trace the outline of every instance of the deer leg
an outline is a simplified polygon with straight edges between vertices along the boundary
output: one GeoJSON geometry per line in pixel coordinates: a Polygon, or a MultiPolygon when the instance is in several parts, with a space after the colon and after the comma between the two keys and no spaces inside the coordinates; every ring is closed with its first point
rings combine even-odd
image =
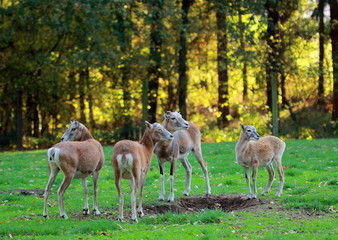
{"type": "Polygon", "coordinates": [[[140,217],[143,217],[144,215],[142,205],[143,194],[143,190],[146,179],[146,174],[143,172],[141,172],[140,181],[139,199],[139,203],[137,211],[140,217]]]}
{"type": "Polygon", "coordinates": [[[283,168],[281,164],[281,157],[277,156],[276,155],[274,160],[279,174],[279,176],[280,182],[278,191],[276,195],[276,196],[280,197],[282,193],[284,182],[284,173],[283,168]]]}
{"type": "Polygon", "coordinates": [[[116,187],[118,192],[119,198],[119,212],[118,221],[123,222],[124,222],[123,211],[123,206],[124,200],[123,195],[121,189],[121,177],[119,172],[118,171],[114,171],[114,179],[116,187]]]}
{"type": "Polygon", "coordinates": [[[133,221],[138,222],[137,218],[136,207],[136,197],[137,189],[139,185],[139,181],[140,177],[139,174],[135,174],[130,184],[131,186],[131,201],[132,215],[132,219],[133,221]]]}
{"type": "Polygon", "coordinates": [[[64,194],[66,190],[70,184],[73,178],[74,174],[65,174],[63,181],[61,185],[58,190],[58,199],[60,212],[60,216],[65,219],[68,219],[68,217],[65,212],[64,205],[64,194]]]}
{"type": "Polygon", "coordinates": [[[88,206],[88,189],[87,185],[86,178],[82,178],[81,180],[83,187],[85,198],[85,205],[83,209],[83,213],[84,215],[88,215],[90,212],[88,206]]]}
{"type": "Polygon", "coordinates": [[[178,159],[173,159],[171,163],[170,175],[169,180],[170,178],[170,194],[168,200],[168,202],[173,202],[175,197],[174,192],[173,186],[174,184],[174,174],[176,166],[177,160],[178,159]]]}
{"type": "Polygon", "coordinates": [[[244,168],[246,181],[247,183],[248,193],[247,198],[248,200],[252,198],[252,194],[250,184],[250,168],[244,168]]]}
{"type": "Polygon", "coordinates": [[[163,201],[165,198],[165,174],[164,176],[165,170],[164,172],[165,168],[165,167],[163,162],[159,160],[158,162],[159,164],[160,172],[161,188],[161,193],[158,199],[158,201],[163,201]]]}
{"type": "Polygon", "coordinates": [[[193,150],[193,152],[198,161],[202,168],[204,174],[206,185],[206,196],[210,196],[211,194],[211,189],[209,181],[208,172],[206,164],[204,160],[203,159],[200,147],[197,147],[199,148],[193,150]]]}
{"type": "Polygon", "coordinates": [[[59,169],[56,165],[52,164],[51,166],[49,165],[48,164],[49,170],[49,179],[45,189],[44,196],[44,208],[43,217],[48,218],[48,206],[47,208],[49,193],[50,195],[51,188],[59,171],[59,169]]]}
{"type": "Polygon", "coordinates": [[[262,195],[266,195],[270,190],[272,183],[274,179],[275,174],[272,164],[271,164],[267,166],[268,174],[269,172],[269,177],[267,185],[265,189],[262,194],[262,195]]]}
{"type": "Polygon", "coordinates": [[[253,165],[252,168],[252,173],[253,189],[253,193],[252,198],[255,199],[256,199],[258,194],[257,193],[257,188],[256,183],[257,175],[258,167],[257,165],[253,165]]]}
{"type": "Polygon", "coordinates": [[[182,164],[185,169],[186,173],[186,182],[185,189],[183,193],[184,196],[188,196],[190,192],[191,188],[191,182],[192,172],[192,168],[187,158],[186,157],[182,159],[180,159],[182,164]]]}
{"type": "Polygon", "coordinates": [[[94,197],[93,202],[93,211],[95,215],[100,215],[100,211],[98,209],[97,199],[98,187],[98,182],[100,174],[100,172],[98,171],[94,171],[93,174],[93,193],[94,197]]]}

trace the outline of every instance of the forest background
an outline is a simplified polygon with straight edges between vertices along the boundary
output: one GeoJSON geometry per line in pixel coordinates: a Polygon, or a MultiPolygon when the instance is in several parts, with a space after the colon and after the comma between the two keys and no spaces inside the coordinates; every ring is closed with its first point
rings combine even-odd
{"type": "Polygon", "coordinates": [[[274,134],[284,138],[307,138],[337,137],[338,91],[338,0],[284,0],[244,0],[240,1],[164,0],[122,1],[56,0],[0,0],[0,148],[45,148],[58,141],[69,121],[75,118],[86,125],[102,144],[112,144],[121,139],[139,139],[144,125],[144,120],[162,122],[165,111],[180,111],[183,117],[195,123],[201,130],[203,142],[236,141],[240,131],[239,123],[255,124],[261,135],[274,134]]]}

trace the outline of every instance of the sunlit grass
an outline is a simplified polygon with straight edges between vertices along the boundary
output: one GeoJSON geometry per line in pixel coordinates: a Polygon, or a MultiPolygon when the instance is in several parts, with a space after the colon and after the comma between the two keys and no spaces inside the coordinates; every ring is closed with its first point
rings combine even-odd
{"type": "MultiPolygon", "coordinates": [[[[46,220],[42,217],[43,207],[43,196],[18,194],[20,190],[44,189],[48,179],[48,172],[46,160],[46,150],[18,152],[4,152],[0,154],[0,238],[10,238],[10,236],[20,239],[28,236],[40,239],[72,239],[81,237],[90,238],[115,238],[124,239],[155,238],[168,239],[173,237],[191,239],[201,238],[206,239],[238,237],[252,239],[260,236],[269,239],[304,239],[318,237],[329,239],[336,233],[337,219],[329,208],[338,209],[337,178],[337,151],[338,139],[329,139],[325,140],[288,140],[283,160],[285,183],[281,199],[275,196],[279,182],[277,170],[270,194],[258,197],[271,205],[271,209],[252,211],[239,211],[228,213],[218,210],[207,210],[198,212],[182,213],[148,214],[136,224],[130,222],[122,223],[116,221],[118,213],[118,197],[113,178],[113,173],[110,161],[113,147],[104,147],[105,157],[105,164],[101,172],[99,183],[99,211],[111,214],[111,218],[107,219],[103,216],[95,217],[91,220],[79,220],[73,214],[80,214],[84,203],[83,189],[80,180],[74,180],[67,190],[65,196],[65,209],[70,219],[66,220],[60,219],[56,192],[62,181],[63,175],[59,174],[53,186],[48,208],[50,219],[46,220]]],[[[247,194],[243,168],[235,163],[235,142],[202,144],[203,155],[208,167],[212,194],[247,194]]],[[[160,191],[159,169],[155,156],[148,174],[144,192],[144,205],[165,204],[157,202],[160,191]]],[[[188,158],[193,168],[191,191],[192,195],[205,195],[205,184],[202,169],[191,153],[188,158]]],[[[185,184],[185,172],[179,161],[175,174],[174,185],[176,199],[182,196],[185,184]]],[[[261,168],[258,172],[257,186],[260,194],[264,189],[268,178],[267,169],[261,168]]],[[[125,212],[130,214],[130,189],[127,181],[123,181],[122,184],[125,201],[125,212]]],[[[92,177],[88,180],[90,208],[92,205],[92,177]]],[[[168,163],[166,167],[166,192],[169,193],[169,184],[168,175],[170,168],[168,163]]]]}

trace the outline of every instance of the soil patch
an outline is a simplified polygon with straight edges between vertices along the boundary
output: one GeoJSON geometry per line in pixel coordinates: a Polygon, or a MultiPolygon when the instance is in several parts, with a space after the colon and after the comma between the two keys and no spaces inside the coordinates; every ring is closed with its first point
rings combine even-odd
{"type": "Polygon", "coordinates": [[[29,195],[42,196],[43,196],[45,190],[43,189],[38,189],[24,190],[18,189],[20,190],[14,190],[9,192],[12,194],[19,194],[27,196],[29,195]]]}
{"type": "Polygon", "coordinates": [[[166,212],[176,212],[180,213],[187,212],[195,212],[200,211],[206,209],[221,209],[224,211],[228,211],[248,209],[257,209],[261,207],[265,202],[259,199],[255,199],[247,200],[245,195],[213,195],[208,197],[204,196],[194,196],[176,199],[174,203],[164,205],[160,205],[144,206],[144,212],[152,214],[162,214],[166,212]]]}
{"type": "MultiPolygon", "coordinates": [[[[220,209],[224,211],[228,212],[236,210],[250,210],[254,211],[260,209],[263,207],[266,202],[260,199],[255,199],[247,200],[245,195],[213,195],[208,197],[204,196],[193,196],[178,198],[172,203],[159,202],[158,204],[148,205],[143,204],[143,210],[145,217],[158,214],[163,214],[167,212],[175,212],[179,213],[192,212],[198,212],[207,209],[220,209]]],[[[116,220],[118,213],[118,209],[113,209],[109,211],[101,211],[101,217],[103,218],[116,220]]],[[[93,218],[92,212],[90,215],[84,215],[79,212],[74,212],[72,215],[73,218],[84,219],[93,218]]],[[[131,218],[130,206],[124,204],[124,215],[125,219],[131,218]]]]}

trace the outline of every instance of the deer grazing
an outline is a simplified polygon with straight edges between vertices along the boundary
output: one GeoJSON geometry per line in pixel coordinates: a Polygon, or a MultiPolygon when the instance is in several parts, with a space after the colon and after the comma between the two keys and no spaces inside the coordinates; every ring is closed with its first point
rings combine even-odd
{"type": "Polygon", "coordinates": [[[256,132],[256,128],[252,125],[244,126],[241,123],[241,133],[235,149],[236,155],[236,162],[244,167],[245,173],[245,177],[247,182],[248,192],[247,199],[257,198],[257,191],[256,184],[257,172],[259,167],[266,167],[268,171],[269,175],[269,179],[266,187],[262,194],[263,196],[270,191],[271,186],[274,179],[275,173],[271,162],[275,162],[279,175],[280,182],[278,191],[277,196],[281,197],[284,181],[284,174],[283,169],[281,164],[283,152],[284,152],[286,144],[281,140],[274,136],[268,136],[260,138],[259,134],[256,132]],[[250,168],[252,168],[253,194],[252,194],[250,186],[250,168]]]}
{"type": "Polygon", "coordinates": [[[84,190],[85,198],[85,205],[83,211],[84,214],[89,214],[88,201],[88,191],[86,179],[89,175],[93,175],[94,200],[93,207],[93,211],[96,216],[100,214],[97,203],[97,190],[100,171],[104,163],[104,155],[102,147],[100,143],[92,137],[87,128],[82,124],[73,120],[66,131],[61,138],[61,142],[56,144],[48,150],[47,155],[48,159],[49,179],[44,194],[44,209],[43,216],[47,218],[48,217],[47,208],[48,199],[52,186],[57,175],[61,169],[64,174],[64,178],[62,183],[58,190],[58,200],[60,212],[60,216],[68,220],[64,207],[64,194],[73,179],[81,179],[84,190]]]}
{"type": "Polygon", "coordinates": [[[193,123],[185,121],[182,117],[180,113],[168,111],[164,116],[163,127],[173,134],[174,138],[172,142],[159,141],[155,148],[154,152],[158,160],[160,169],[161,189],[161,193],[158,200],[162,202],[165,198],[165,192],[164,181],[165,181],[164,172],[165,168],[164,163],[169,161],[171,165],[170,174],[170,194],[167,200],[169,202],[173,202],[175,198],[173,188],[174,176],[177,160],[179,159],[185,168],[186,174],[186,183],[183,195],[188,196],[190,192],[191,184],[192,168],[187,158],[188,154],[192,151],[201,166],[203,170],[206,183],[206,196],[210,196],[211,192],[207,168],[206,164],[203,159],[201,149],[201,135],[199,130],[193,123]]]}
{"type": "Polygon", "coordinates": [[[154,148],[157,142],[161,140],[166,141],[171,141],[173,138],[172,134],[166,130],[163,126],[158,123],[151,124],[146,121],[146,129],[142,138],[139,142],[127,140],[118,141],[114,147],[111,163],[114,171],[114,178],[119,197],[119,213],[118,220],[122,222],[124,221],[123,214],[123,203],[124,201],[121,189],[121,179],[128,179],[131,190],[131,196],[132,218],[133,221],[137,222],[136,205],[136,196],[138,188],[140,186],[139,195],[139,206],[137,210],[141,217],[145,216],[142,209],[143,188],[146,180],[146,176],[151,164],[152,157],[154,148]]]}

